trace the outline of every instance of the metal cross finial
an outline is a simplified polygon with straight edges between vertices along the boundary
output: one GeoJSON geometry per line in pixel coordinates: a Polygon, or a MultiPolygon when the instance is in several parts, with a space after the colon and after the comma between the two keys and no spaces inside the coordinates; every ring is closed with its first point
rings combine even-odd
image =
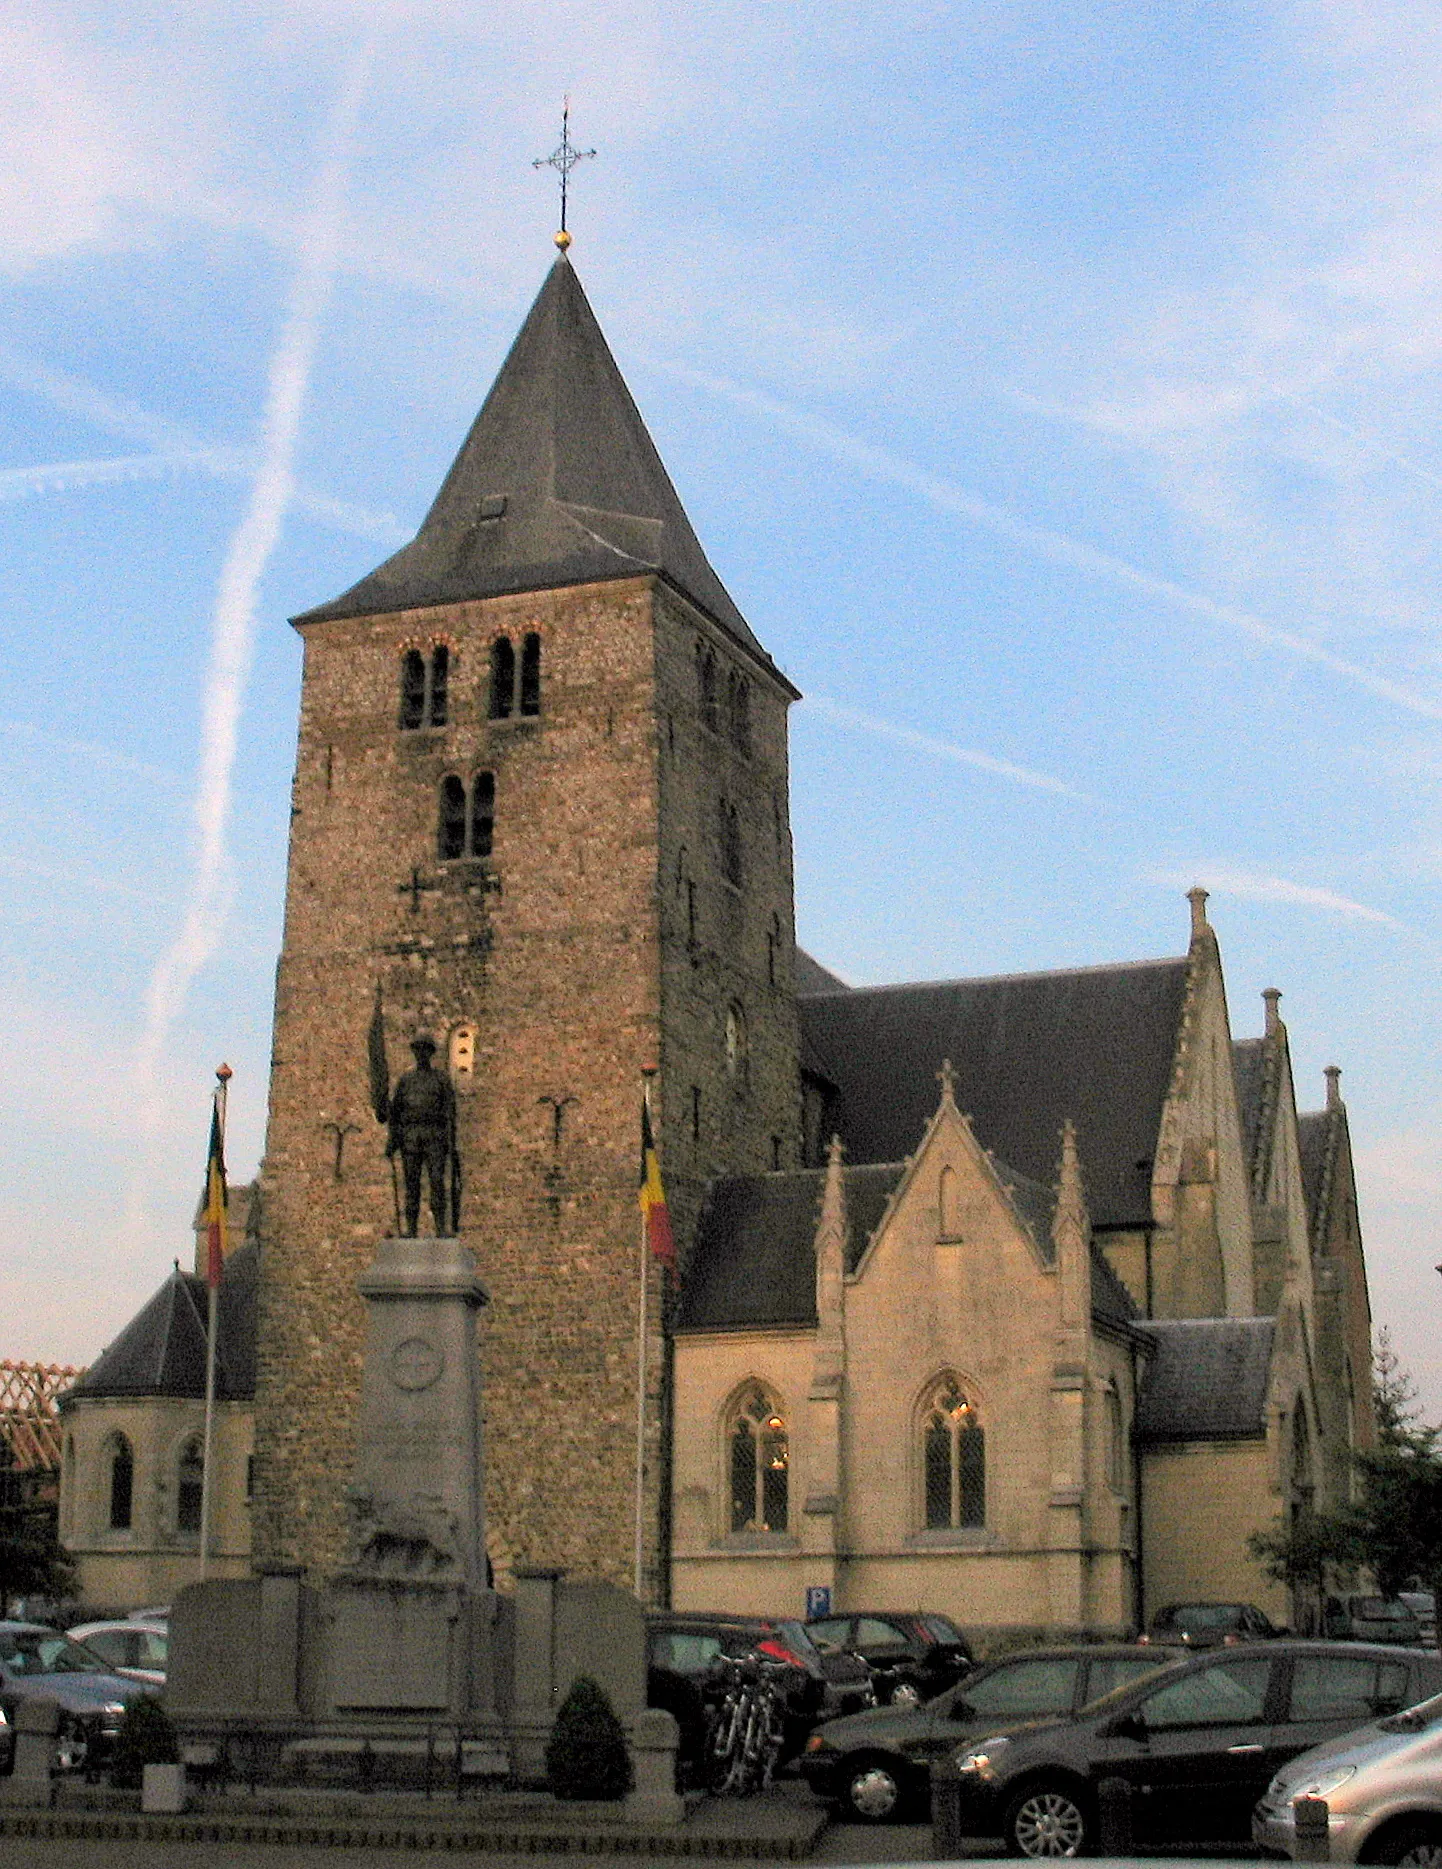
{"type": "Polygon", "coordinates": [[[549,157],[533,159],[533,169],[548,166],[558,171],[560,178],[560,227],[554,242],[563,252],[571,245],[571,237],[566,228],[566,215],[569,174],[579,162],[596,155],[596,149],[579,150],[571,142],[569,135],[569,95],[563,99],[563,128],[561,143],[549,157]]]}

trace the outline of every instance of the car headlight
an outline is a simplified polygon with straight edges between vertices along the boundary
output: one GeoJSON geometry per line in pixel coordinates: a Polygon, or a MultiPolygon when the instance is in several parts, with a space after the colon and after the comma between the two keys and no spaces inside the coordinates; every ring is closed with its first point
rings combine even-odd
{"type": "Polygon", "coordinates": [[[1306,1783],[1293,1788],[1291,1794],[1293,1798],[1305,1796],[1323,1799],[1327,1798],[1355,1775],[1357,1768],[1355,1764],[1347,1764],[1327,1771],[1306,1783]]]}
{"type": "Polygon", "coordinates": [[[984,1740],[969,1750],[956,1756],[955,1762],[958,1771],[976,1775],[983,1778],[993,1777],[997,1766],[1011,1746],[1011,1740],[1005,1736],[998,1735],[984,1740]]]}

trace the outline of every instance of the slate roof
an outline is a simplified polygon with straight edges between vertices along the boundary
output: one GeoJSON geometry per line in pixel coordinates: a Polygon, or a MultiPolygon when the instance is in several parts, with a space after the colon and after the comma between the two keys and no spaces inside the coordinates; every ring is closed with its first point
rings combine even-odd
{"type": "Polygon", "coordinates": [[[298,623],[368,615],[655,572],[686,593],[768,668],[773,666],[705,556],[568,260],[555,261],[416,538],[343,595],[296,618],[298,623]]]}
{"type": "Polygon", "coordinates": [[[846,983],[815,960],[809,953],[798,947],[795,954],[795,983],[798,994],[823,993],[850,990],[846,983]]]}
{"type": "Polygon", "coordinates": [[[1259,1037],[1232,1042],[1233,1077],[1237,1096],[1245,1161],[1250,1175],[1257,1161],[1266,1092],[1266,1038],[1259,1037]]]}
{"type": "MultiPolygon", "coordinates": [[[[699,1224],[695,1249],[688,1263],[676,1323],[678,1331],[816,1326],[814,1246],[826,1169],[720,1179],[712,1182],[699,1224]]],[[[904,1161],[843,1168],[848,1227],[846,1270],[854,1272],[906,1168],[904,1161]]],[[[993,1168],[1031,1232],[1045,1262],[1053,1262],[1054,1191],[993,1162],[993,1168]]],[[[1094,1315],[1115,1326],[1126,1326],[1136,1313],[1129,1296],[1098,1250],[1092,1250],[1091,1293],[1094,1315]]]]}
{"type": "Polygon", "coordinates": [[[900,1159],[915,1148],[937,1103],[936,1074],[948,1056],[954,1068],[957,1105],[971,1117],[977,1138],[1000,1160],[1045,1187],[1055,1175],[1064,1118],[1075,1121],[1088,1206],[1094,1226],[1138,1225],[1150,1219],[1151,1167],[1173,1066],[1187,984],[1188,960],[1180,958],[1058,972],[803,994],[798,1001],[805,1066],[836,1089],[835,1107],[829,1118],[854,1164],[900,1159]]]}
{"type": "MultiPolygon", "coordinates": [[[[202,1398],[205,1393],[207,1290],[204,1279],[177,1269],[63,1398],[66,1405],[75,1400],[126,1397],[202,1398]]],[[[254,1398],[258,1246],[248,1241],[227,1256],[219,1295],[216,1394],[221,1400],[248,1400],[254,1398]]]]}
{"type": "Polygon", "coordinates": [[[1265,1412],[1275,1328],[1274,1318],[1147,1321],[1136,1325],[1137,1332],[1151,1340],[1156,1353],[1147,1360],[1134,1423],[1134,1436],[1141,1445],[1185,1441],[1256,1439],[1266,1435],[1265,1412]]]}

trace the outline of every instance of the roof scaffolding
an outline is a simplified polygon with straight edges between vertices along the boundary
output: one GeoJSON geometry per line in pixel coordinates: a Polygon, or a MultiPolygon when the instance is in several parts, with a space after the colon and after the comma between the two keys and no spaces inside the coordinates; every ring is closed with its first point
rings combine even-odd
{"type": "Polygon", "coordinates": [[[19,1470],[59,1469],[61,1458],[61,1428],[56,1398],[84,1372],[73,1366],[31,1364],[6,1360],[0,1362],[0,1436],[12,1467],[19,1470]]]}

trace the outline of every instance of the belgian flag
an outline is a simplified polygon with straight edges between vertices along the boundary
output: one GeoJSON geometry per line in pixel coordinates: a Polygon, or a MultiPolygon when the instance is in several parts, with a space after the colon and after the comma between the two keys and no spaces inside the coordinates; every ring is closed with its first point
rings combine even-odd
{"type": "Polygon", "coordinates": [[[659,1167],[659,1161],[651,1124],[649,1101],[643,1098],[642,1117],[642,1140],[639,1201],[647,1243],[653,1256],[666,1266],[672,1285],[677,1283],[677,1262],[673,1235],[659,1167]]]}
{"type": "Polygon", "coordinates": [[[205,1216],[207,1231],[207,1284],[213,1290],[219,1288],[227,1246],[227,1220],[228,1196],[219,1103],[213,1101],[207,1170],[205,1216]]]}

